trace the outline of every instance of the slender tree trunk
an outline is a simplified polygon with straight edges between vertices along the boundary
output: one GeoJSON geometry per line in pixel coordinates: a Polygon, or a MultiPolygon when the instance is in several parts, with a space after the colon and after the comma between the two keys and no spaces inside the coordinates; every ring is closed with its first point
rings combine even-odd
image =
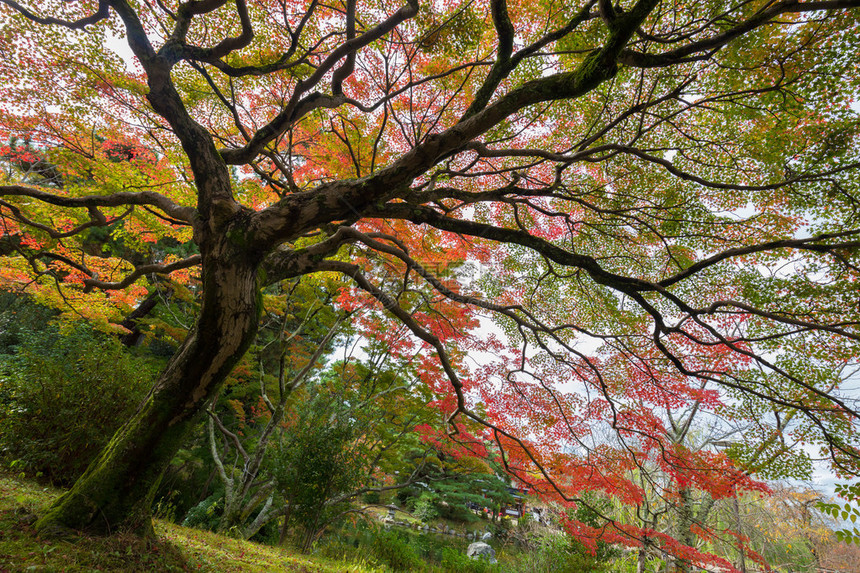
{"type": "Polygon", "coordinates": [[[263,507],[252,522],[247,527],[242,530],[242,539],[250,539],[266,525],[270,522],[277,518],[280,511],[276,509],[272,509],[275,494],[273,492],[266,500],[263,507]]]}
{"type": "Polygon", "coordinates": [[[287,539],[289,531],[289,526],[291,515],[292,504],[287,501],[287,507],[283,517],[283,521],[280,529],[279,542],[279,546],[285,546],[287,539]]]}
{"type": "Polygon", "coordinates": [[[645,573],[647,566],[647,560],[648,548],[650,544],[650,540],[646,536],[643,540],[643,545],[638,549],[637,554],[637,564],[636,573],[645,573]]]}
{"type": "Polygon", "coordinates": [[[215,479],[217,470],[213,469],[210,473],[205,483],[197,500],[197,504],[203,501],[209,496],[209,489],[213,480],[215,479]]]}
{"type": "Polygon", "coordinates": [[[60,497],[36,525],[39,532],[51,533],[72,529],[107,535],[120,530],[147,535],[152,533],[151,503],[164,470],[198,419],[201,412],[254,339],[259,319],[259,289],[257,283],[257,262],[225,238],[204,252],[203,267],[204,300],[197,323],[173,357],[148,396],[133,417],[124,424],[69,492],[60,497]]]}
{"type": "MultiPolygon", "coordinates": [[[[736,492],[732,499],[736,529],[739,537],[743,535],[742,530],[742,524],[737,496],[736,492]]],[[[747,573],[744,546],[742,541],[738,538],[738,570],[742,573],[747,573]]]]}
{"type": "MultiPolygon", "coordinates": [[[[694,546],[695,540],[691,528],[693,521],[693,510],[690,489],[682,486],[679,490],[679,495],[680,501],[678,509],[678,527],[677,538],[680,543],[689,546],[694,546]]],[[[676,557],[675,568],[678,573],[690,573],[690,563],[685,559],[676,557]]]]}
{"type": "Polygon", "coordinates": [[[322,532],[319,526],[321,513],[317,513],[316,517],[311,525],[305,528],[303,541],[300,549],[301,553],[306,554],[310,553],[312,545],[316,538],[318,532],[322,532]]]}

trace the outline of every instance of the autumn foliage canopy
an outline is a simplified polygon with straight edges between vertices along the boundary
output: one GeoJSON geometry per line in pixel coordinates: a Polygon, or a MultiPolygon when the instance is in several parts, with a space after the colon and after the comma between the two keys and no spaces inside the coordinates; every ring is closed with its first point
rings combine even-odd
{"type": "MultiPolygon", "coordinates": [[[[0,1],[0,128],[5,179],[0,189],[0,287],[23,292],[122,335],[124,318],[169,280],[201,298],[200,316],[145,403],[40,526],[104,530],[104,524],[147,530],[153,487],[179,443],[255,336],[263,300],[287,280],[343,277],[336,306],[360,312],[364,335],[385,341],[393,353],[419,355],[421,376],[448,420],[444,428],[427,429],[428,440],[455,440],[456,448],[489,450],[520,483],[571,509],[601,497],[628,507],[645,507],[654,496],[682,508],[691,490],[714,499],[767,489],[759,477],[803,474],[805,451],[821,451],[841,476],[859,472],[857,397],[844,390],[860,341],[860,157],[858,1],[829,1],[535,0],[183,0],[0,1]]],[[[657,532],[642,511],[627,521],[605,518],[597,527],[572,520],[567,525],[587,545],[599,540],[633,546],[656,545],[693,564],[715,561],[695,550],[694,537],[732,535],[688,520],[677,537],[657,532]]]]}

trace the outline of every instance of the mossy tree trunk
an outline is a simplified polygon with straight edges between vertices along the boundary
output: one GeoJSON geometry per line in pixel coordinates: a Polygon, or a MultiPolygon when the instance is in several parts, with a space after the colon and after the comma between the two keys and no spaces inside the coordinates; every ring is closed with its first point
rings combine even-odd
{"type": "Polygon", "coordinates": [[[152,532],[150,506],[162,473],[217,390],[252,342],[257,330],[260,308],[257,275],[258,261],[227,238],[238,233],[222,233],[222,238],[203,257],[203,277],[204,299],[198,321],[169,363],[147,398],[133,417],[124,424],[69,492],[62,496],[37,523],[37,528],[43,532],[71,529],[107,534],[122,530],[148,534],[152,532]]]}
{"type": "Polygon", "coordinates": [[[147,98],[156,112],[168,122],[188,158],[198,196],[193,222],[194,240],[200,250],[203,291],[203,303],[196,323],[135,415],[124,424],[69,492],[62,496],[36,524],[41,532],[69,529],[86,530],[93,533],[110,533],[121,530],[148,534],[152,532],[151,503],[164,470],[213,396],[253,341],[257,331],[261,307],[258,271],[265,250],[251,239],[250,211],[241,207],[234,197],[229,172],[208,131],[191,117],[171,78],[171,70],[178,60],[170,49],[155,52],[138,15],[127,2],[120,0],[111,4],[125,24],[130,46],[146,72],[148,89],[147,98]]]}

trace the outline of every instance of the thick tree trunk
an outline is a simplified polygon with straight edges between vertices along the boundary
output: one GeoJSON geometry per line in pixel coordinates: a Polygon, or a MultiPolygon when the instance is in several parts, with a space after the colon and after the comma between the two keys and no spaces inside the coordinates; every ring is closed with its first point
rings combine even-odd
{"type": "Polygon", "coordinates": [[[151,535],[151,502],[163,472],[197,420],[200,413],[252,342],[256,333],[260,308],[256,260],[225,240],[204,254],[203,269],[204,299],[197,323],[172,359],[149,395],[133,417],[124,424],[69,492],[62,496],[37,523],[37,530],[48,533],[71,529],[106,534],[122,530],[151,535]]]}

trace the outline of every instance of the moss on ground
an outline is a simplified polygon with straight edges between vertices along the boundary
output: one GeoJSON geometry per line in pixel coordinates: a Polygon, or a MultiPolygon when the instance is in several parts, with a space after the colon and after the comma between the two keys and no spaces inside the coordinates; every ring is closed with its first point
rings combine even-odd
{"type": "Polygon", "coordinates": [[[361,564],[329,561],[300,555],[282,549],[230,538],[161,521],[155,520],[156,539],[144,539],[130,535],[116,535],[104,537],[77,535],[65,538],[46,538],[38,536],[33,527],[37,515],[42,514],[61,491],[8,475],[0,474],[0,572],[83,572],[100,571],[131,572],[175,572],[194,571],[218,573],[266,573],[272,571],[319,573],[340,572],[370,573],[376,570],[361,564]]]}

